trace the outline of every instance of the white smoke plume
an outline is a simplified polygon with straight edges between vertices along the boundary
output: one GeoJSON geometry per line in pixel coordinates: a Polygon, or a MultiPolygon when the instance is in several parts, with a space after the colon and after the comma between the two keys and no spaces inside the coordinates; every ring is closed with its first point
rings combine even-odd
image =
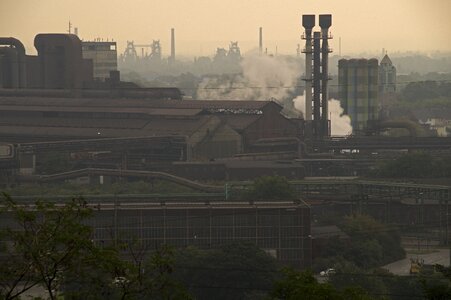
{"type": "Polygon", "coordinates": [[[300,95],[293,99],[293,102],[295,109],[301,112],[303,112],[302,113],[305,119],[305,99],[304,95],[300,95]]]}
{"type": "Polygon", "coordinates": [[[341,106],[340,101],[335,99],[329,99],[328,104],[329,111],[330,115],[331,125],[331,135],[348,135],[352,133],[351,118],[347,115],[343,114],[344,110],[341,106]]]}
{"type": "Polygon", "coordinates": [[[264,55],[250,54],[244,57],[241,63],[242,70],[242,74],[235,75],[231,78],[205,78],[199,85],[197,93],[197,99],[202,100],[265,100],[274,99],[281,102],[289,96],[289,94],[295,90],[300,68],[297,63],[290,61],[285,57],[281,56],[277,56],[273,57],[264,55]]]}
{"type": "MultiPolygon", "coordinates": [[[[347,115],[343,114],[344,110],[341,106],[340,101],[335,99],[330,99],[328,102],[329,115],[331,126],[331,135],[336,136],[343,136],[348,135],[352,133],[352,129],[350,117],[347,115]]],[[[300,111],[305,115],[305,99],[303,95],[297,97],[293,100],[294,106],[296,109],[300,111]]]]}

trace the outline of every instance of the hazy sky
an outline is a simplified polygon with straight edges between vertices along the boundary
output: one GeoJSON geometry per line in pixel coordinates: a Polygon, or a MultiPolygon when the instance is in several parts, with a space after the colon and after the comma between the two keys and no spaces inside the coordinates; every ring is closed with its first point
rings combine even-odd
{"type": "Polygon", "coordinates": [[[71,0],[0,0],[0,36],[13,36],[18,38],[25,44],[28,53],[34,51],[33,40],[36,33],[49,32],[67,32],[69,19],[79,30],[79,36],[85,40],[97,38],[112,38],[118,42],[119,52],[123,51],[127,40],[133,40],[137,43],[148,44],[154,39],[160,39],[164,57],[169,53],[170,28],[174,27],[176,31],[176,55],[212,55],[217,47],[227,47],[230,40],[238,41],[243,53],[258,46],[258,28],[262,25],[264,32],[264,45],[272,54],[278,47],[278,52],[294,54],[302,33],[301,14],[312,14],[329,13],[333,14],[332,39],[331,44],[337,54],[339,36],[342,42],[342,55],[366,51],[379,53],[383,47],[390,52],[403,51],[451,51],[451,0],[247,0],[71,0]]]}

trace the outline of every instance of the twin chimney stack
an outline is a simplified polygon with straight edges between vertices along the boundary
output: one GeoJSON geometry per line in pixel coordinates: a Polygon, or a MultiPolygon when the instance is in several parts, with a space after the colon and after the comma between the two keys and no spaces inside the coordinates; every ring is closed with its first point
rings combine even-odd
{"type": "Polygon", "coordinates": [[[328,45],[328,40],[332,38],[329,33],[329,29],[332,24],[332,16],[329,14],[325,15],[319,15],[319,23],[321,31],[312,32],[315,25],[315,15],[302,15],[302,22],[305,32],[302,37],[305,41],[305,49],[301,52],[305,53],[305,114],[304,119],[311,124],[311,129],[313,137],[320,139],[330,135],[330,123],[328,117],[328,82],[330,79],[328,72],[328,56],[331,51],[328,45]]]}

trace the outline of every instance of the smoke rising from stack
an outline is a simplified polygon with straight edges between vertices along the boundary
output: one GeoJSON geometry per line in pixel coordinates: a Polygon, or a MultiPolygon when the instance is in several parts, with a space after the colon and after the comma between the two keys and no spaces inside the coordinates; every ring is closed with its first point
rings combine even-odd
{"type": "MultiPolygon", "coordinates": [[[[329,99],[328,102],[331,126],[331,134],[337,136],[341,136],[348,135],[352,133],[351,118],[347,115],[343,114],[344,110],[341,105],[340,101],[335,99],[329,99]]],[[[299,111],[305,114],[305,99],[304,95],[300,95],[293,100],[294,107],[299,111]]]]}
{"type": "Polygon", "coordinates": [[[272,57],[264,55],[260,56],[257,52],[245,56],[241,62],[242,74],[230,77],[206,78],[200,83],[197,93],[197,99],[204,100],[267,100],[274,99],[281,103],[291,98],[292,93],[295,91],[299,74],[299,66],[291,61],[284,57],[272,57]]]}
{"type": "MultiPolygon", "coordinates": [[[[243,70],[243,75],[236,75],[232,78],[206,78],[201,82],[197,91],[197,99],[202,100],[265,100],[274,99],[283,104],[292,94],[295,90],[299,74],[299,66],[289,61],[283,57],[275,57],[261,56],[255,54],[246,56],[241,63],[243,70]]],[[[328,104],[331,123],[331,131],[332,135],[348,135],[352,133],[352,129],[350,117],[343,114],[343,109],[339,101],[335,99],[329,99],[328,104]]],[[[305,99],[303,94],[292,100],[296,110],[305,115],[305,99]]]]}

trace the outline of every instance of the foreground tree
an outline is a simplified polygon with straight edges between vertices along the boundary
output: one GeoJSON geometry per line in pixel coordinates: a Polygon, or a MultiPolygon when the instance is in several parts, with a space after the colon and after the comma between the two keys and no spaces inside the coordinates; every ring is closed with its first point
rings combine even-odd
{"type": "Polygon", "coordinates": [[[55,299],[58,293],[59,285],[63,274],[75,266],[79,259],[89,253],[93,247],[91,240],[91,228],[81,223],[90,215],[90,209],[87,208],[83,199],[75,198],[59,208],[54,204],[37,201],[35,205],[27,206],[20,205],[13,201],[8,195],[4,194],[1,203],[3,207],[4,218],[10,220],[10,225],[2,230],[2,236],[3,244],[1,256],[2,261],[0,265],[1,288],[5,298],[10,299],[16,298],[29,289],[39,284],[43,286],[51,299],[55,299]]]}
{"type": "Polygon", "coordinates": [[[420,277],[421,285],[423,289],[424,293],[426,299],[431,300],[440,300],[451,299],[451,267],[446,267],[439,265],[434,266],[435,271],[432,275],[428,276],[424,276],[420,277]]]}
{"type": "Polygon", "coordinates": [[[274,258],[250,242],[235,242],[220,246],[215,249],[201,249],[190,247],[185,249],[179,250],[176,256],[175,275],[189,290],[197,299],[265,299],[270,288],[279,275],[278,266],[275,258],[274,258]]]}
{"type": "Polygon", "coordinates": [[[327,299],[330,300],[368,300],[372,299],[365,291],[359,288],[348,288],[341,291],[335,288],[331,285],[327,283],[320,283],[314,278],[312,273],[308,272],[301,272],[290,269],[285,269],[283,278],[275,283],[274,287],[271,293],[272,299],[296,300],[298,299],[321,300],[327,299]]]}
{"type": "Polygon", "coordinates": [[[362,214],[356,214],[345,217],[339,226],[350,238],[349,240],[334,238],[329,239],[319,255],[321,259],[316,260],[314,269],[318,271],[331,266],[337,269],[345,265],[349,262],[359,268],[367,270],[371,268],[378,267],[387,264],[405,257],[405,252],[401,245],[401,239],[398,228],[388,225],[379,222],[370,216],[362,214]]]}
{"type": "Polygon", "coordinates": [[[183,288],[172,279],[173,262],[174,256],[170,248],[164,247],[152,253],[147,253],[140,264],[130,257],[130,249],[126,247],[98,247],[92,240],[93,235],[92,228],[86,224],[87,219],[92,215],[92,211],[83,199],[75,198],[64,204],[56,204],[39,201],[32,205],[20,205],[5,193],[0,200],[1,210],[0,218],[2,226],[0,232],[0,299],[16,299],[35,286],[43,287],[51,300],[61,297],[68,299],[190,299],[183,288]]]}

